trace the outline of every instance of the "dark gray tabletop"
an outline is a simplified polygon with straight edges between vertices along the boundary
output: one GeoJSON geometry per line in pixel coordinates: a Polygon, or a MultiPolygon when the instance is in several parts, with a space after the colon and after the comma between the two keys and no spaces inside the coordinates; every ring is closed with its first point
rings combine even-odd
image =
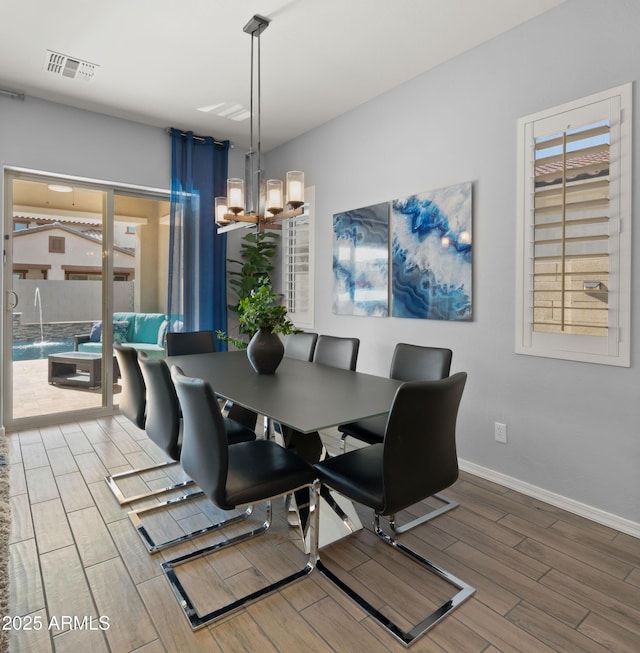
{"type": "Polygon", "coordinates": [[[188,376],[205,379],[211,384],[216,394],[305,433],[385,413],[390,409],[396,389],[401,385],[401,381],[284,358],[274,375],[258,375],[251,366],[244,351],[166,357],[168,366],[177,365],[188,376]]]}

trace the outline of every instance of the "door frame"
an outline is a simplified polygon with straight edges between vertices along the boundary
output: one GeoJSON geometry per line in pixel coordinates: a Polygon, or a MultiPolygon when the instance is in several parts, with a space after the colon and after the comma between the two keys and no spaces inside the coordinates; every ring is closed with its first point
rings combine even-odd
{"type": "Polygon", "coordinates": [[[47,183],[61,183],[104,193],[103,200],[103,228],[102,251],[103,263],[102,286],[102,319],[105,330],[103,358],[109,360],[113,356],[112,333],[112,320],[107,317],[113,314],[113,245],[115,214],[115,196],[120,194],[167,202],[171,198],[169,190],[91,179],[9,166],[3,166],[2,171],[3,197],[2,218],[0,225],[4,254],[0,289],[3,305],[0,333],[2,392],[0,396],[0,429],[8,432],[26,428],[33,428],[113,415],[118,412],[118,405],[113,402],[113,365],[102,365],[102,405],[94,408],[79,409],[21,418],[13,418],[13,357],[5,355],[11,351],[13,330],[12,325],[12,311],[9,307],[9,293],[13,280],[13,254],[12,250],[13,218],[13,179],[47,183]]]}

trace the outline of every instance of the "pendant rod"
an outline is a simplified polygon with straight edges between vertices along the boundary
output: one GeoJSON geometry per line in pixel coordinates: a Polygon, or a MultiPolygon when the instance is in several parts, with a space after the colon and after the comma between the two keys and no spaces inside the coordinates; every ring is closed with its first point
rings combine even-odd
{"type": "Polygon", "coordinates": [[[255,14],[244,27],[243,31],[251,35],[250,122],[250,150],[248,154],[247,163],[245,172],[247,188],[248,208],[250,212],[260,213],[261,158],[261,65],[260,38],[261,34],[268,26],[270,22],[268,18],[255,14]],[[258,40],[254,48],[254,38],[258,40]]]}
{"type": "Polygon", "coordinates": [[[235,228],[243,223],[255,224],[260,233],[266,228],[273,229],[281,228],[280,221],[304,215],[304,173],[300,171],[287,171],[286,192],[286,201],[281,180],[269,180],[267,184],[263,213],[261,213],[262,178],[263,174],[261,167],[261,34],[269,25],[270,19],[255,14],[244,27],[243,31],[251,36],[250,97],[250,148],[245,157],[245,179],[233,178],[227,179],[227,197],[215,197],[215,222],[220,233],[235,228]],[[267,205],[271,214],[267,214],[267,205]],[[254,45],[254,37],[258,41],[254,45]],[[285,206],[291,207],[284,211],[285,206]]]}
{"type": "Polygon", "coordinates": [[[262,174],[261,173],[261,35],[261,30],[259,30],[257,37],[257,124],[257,169],[258,173],[257,200],[257,210],[260,211],[259,203],[260,187],[262,174]]]}

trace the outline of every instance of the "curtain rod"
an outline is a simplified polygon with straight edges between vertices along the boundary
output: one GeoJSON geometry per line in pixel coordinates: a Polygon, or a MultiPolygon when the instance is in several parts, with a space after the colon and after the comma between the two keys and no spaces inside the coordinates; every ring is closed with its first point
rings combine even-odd
{"type": "MultiPolygon", "coordinates": [[[[205,142],[205,137],[197,136],[198,135],[193,135],[193,139],[198,141],[201,142],[205,142]]],[[[221,142],[214,139],[214,141],[213,141],[215,145],[224,145],[224,142],[221,142]]],[[[185,137],[187,135],[185,131],[180,131],[180,133],[181,137],[185,137]]],[[[232,143],[228,143],[230,148],[234,148],[234,145],[232,143]]],[[[166,130],[168,134],[169,133],[171,132],[171,128],[167,128],[166,130]]]]}

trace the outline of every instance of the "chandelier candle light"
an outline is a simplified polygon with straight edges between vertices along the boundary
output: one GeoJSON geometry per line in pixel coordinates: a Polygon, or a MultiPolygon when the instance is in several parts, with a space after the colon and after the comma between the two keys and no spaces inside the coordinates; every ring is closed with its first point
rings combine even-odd
{"type": "Polygon", "coordinates": [[[304,173],[300,171],[291,171],[286,173],[286,185],[283,191],[283,181],[276,179],[267,180],[263,188],[260,164],[260,131],[261,115],[260,80],[260,36],[269,24],[270,20],[262,16],[255,15],[244,27],[243,31],[251,35],[251,76],[250,113],[251,119],[250,134],[251,140],[250,149],[245,158],[245,178],[228,178],[227,183],[227,196],[215,198],[214,217],[219,233],[240,227],[255,224],[261,233],[267,228],[276,229],[280,228],[279,221],[304,215],[304,173]],[[254,135],[257,139],[257,149],[254,151],[254,135]],[[254,107],[254,87],[256,91],[257,100],[254,107]],[[254,39],[258,47],[254,51],[254,39]],[[254,116],[256,126],[254,130],[254,116]]]}

